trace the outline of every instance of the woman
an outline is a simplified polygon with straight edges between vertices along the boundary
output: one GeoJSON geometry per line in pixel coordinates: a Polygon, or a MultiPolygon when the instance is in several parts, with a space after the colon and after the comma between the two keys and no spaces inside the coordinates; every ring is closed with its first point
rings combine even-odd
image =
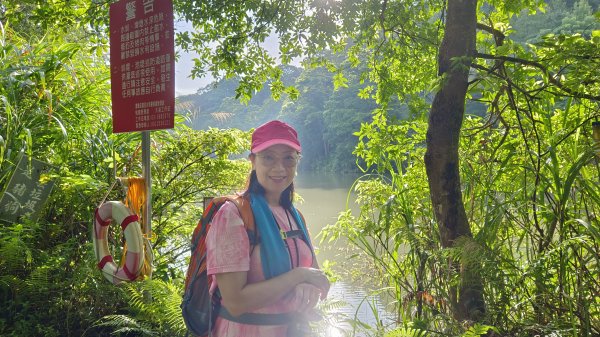
{"type": "Polygon", "coordinates": [[[315,316],[314,308],[319,299],[324,299],[329,289],[329,282],[323,272],[319,270],[313,249],[303,220],[293,205],[293,182],[301,150],[296,131],[286,123],[275,120],[262,125],[253,132],[250,158],[252,169],[247,188],[243,195],[251,204],[259,239],[257,245],[251,245],[239,212],[233,203],[227,201],[214,216],[207,240],[207,271],[220,291],[221,299],[221,311],[211,335],[217,337],[265,337],[308,336],[304,331],[307,325],[302,323],[315,316]]]}

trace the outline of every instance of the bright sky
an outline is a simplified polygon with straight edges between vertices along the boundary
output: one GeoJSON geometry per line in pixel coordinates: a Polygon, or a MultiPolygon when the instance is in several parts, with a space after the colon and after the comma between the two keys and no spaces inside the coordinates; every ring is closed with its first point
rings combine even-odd
{"type": "MultiPolygon", "coordinates": [[[[193,58],[197,56],[197,54],[184,53],[176,47],[176,49],[179,53],[179,59],[175,65],[175,96],[194,94],[197,90],[209,84],[213,81],[213,77],[207,77],[192,80],[189,76],[193,65],[193,58]]],[[[268,37],[265,43],[265,46],[272,56],[276,57],[278,54],[278,45],[275,37],[268,37]]],[[[191,30],[192,28],[191,23],[174,21],[175,31],[180,31],[191,30]]]]}
{"type": "MultiPolygon", "coordinates": [[[[196,79],[192,80],[189,76],[193,65],[192,59],[197,55],[195,54],[184,53],[176,47],[176,51],[178,51],[180,57],[175,66],[175,94],[176,96],[192,94],[196,92],[200,88],[204,87],[212,82],[212,78],[205,77],[200,79],[196,79]]],[[[177,21],[174,23],[175,31],[191,30],[191,25],[185,22],[179,22],[177,21]]]]}
{"type": "Polygon", "coordinates": [[[212,82],[212,78],[205,77],[200,79],[193,79],[193,80],[189,77],[193,64],[192,58],[195,56],[187,53],[180,53],[180,57],[175,66],[175,92],[176,96],[185,95],[196,93],[198,89],[204,87],[212,82]]]}

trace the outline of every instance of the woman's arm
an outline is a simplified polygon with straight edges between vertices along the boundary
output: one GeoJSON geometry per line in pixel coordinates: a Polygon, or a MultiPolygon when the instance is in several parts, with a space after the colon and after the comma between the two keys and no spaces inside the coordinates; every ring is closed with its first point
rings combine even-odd
{"type": "Polygon", "coordinates": [[[329,282],[323,272],[314,268],[299,267],[273,278],[263,281],[255,283],[247,283],[247,272],[235,272],[216,274],[217,282],[222,298],[222,303],[233,316],[238,316],[244,313],[266,306],[275,302],[292,291],[298,284],[305,283],[311,284],[320,289],[322,300],[326,297],[329,290],[329,282]]]}

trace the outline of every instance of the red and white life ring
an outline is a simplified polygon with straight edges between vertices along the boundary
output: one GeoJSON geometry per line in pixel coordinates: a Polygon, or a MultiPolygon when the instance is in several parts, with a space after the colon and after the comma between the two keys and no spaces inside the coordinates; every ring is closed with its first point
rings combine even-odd
{"type": "Polygon", "coordinates": [[[115,285],[127,281],[133,281],[139,276],[144,260],[144,241],[138,216],[136,215],[120,201],[108,201],[99,206],[95,211],[94,224],[94,233],[93,237],[95,253],[98,263],[98,268],[101,269],[105,277],[115,285]],[[125,262],[122,268],[117,267],[109,250],[107,237],[108,231],[108,227],[113,220],[119,223],[124,233],[125,239],[127,243],[127,251],[125,257],[125,262]]]}

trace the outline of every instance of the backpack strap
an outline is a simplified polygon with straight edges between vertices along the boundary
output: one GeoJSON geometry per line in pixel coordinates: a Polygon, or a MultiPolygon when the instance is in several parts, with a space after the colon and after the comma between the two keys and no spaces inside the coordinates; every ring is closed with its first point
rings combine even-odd
{"type": "MultiPolygon", "coordinates": [[[[314,250],[314,248],[311,241],[312,241],[310,237],[306,237],[306,240],[308,240],[308,242],[306,242],[311,248],[311,254],[313,258],[313,267],[314,267],[318,268],[318,264],[314,250]]],[[[295,209],[298,214],[299,215],[304,226],[307,231],[307,235],[308,233],[308,226],[304,216],[297,208],[295,209]]],[[[301,231],[300,231],[301,233],[303,232],[301,231]]]]}
{"type": "Polygon", "coordinates": [[[295,312],[275,313],[245,313],[241,315],[237,316],[233,316],[226,308],[221,306],[220,308],[219,315],[220,316],[227,320],[242,324],[253,325],[268,325],[272,326],[281,325],[288,325],[294,321],[299,315],[295,312]]]}
{"type": "Polygon", "coordinates": [[[241,195],[228,195],[226,196],[218,197],[220,202],[230,201],[236,206],[239,212],[241,218],[247,231],[251,246],[257,245],[259,241],[258,236],[255,225],[254,217],[249,199],[241,195]]]}
{"type": "Polygon", "coordinates": [[[237,207],[246,229],[251,231],[255,231],[255,224],[254,217],[249,199],[241,195],[234,195],[232,196],[225,196],[224,198],[229,201],[233,202],[237,207]]]}

